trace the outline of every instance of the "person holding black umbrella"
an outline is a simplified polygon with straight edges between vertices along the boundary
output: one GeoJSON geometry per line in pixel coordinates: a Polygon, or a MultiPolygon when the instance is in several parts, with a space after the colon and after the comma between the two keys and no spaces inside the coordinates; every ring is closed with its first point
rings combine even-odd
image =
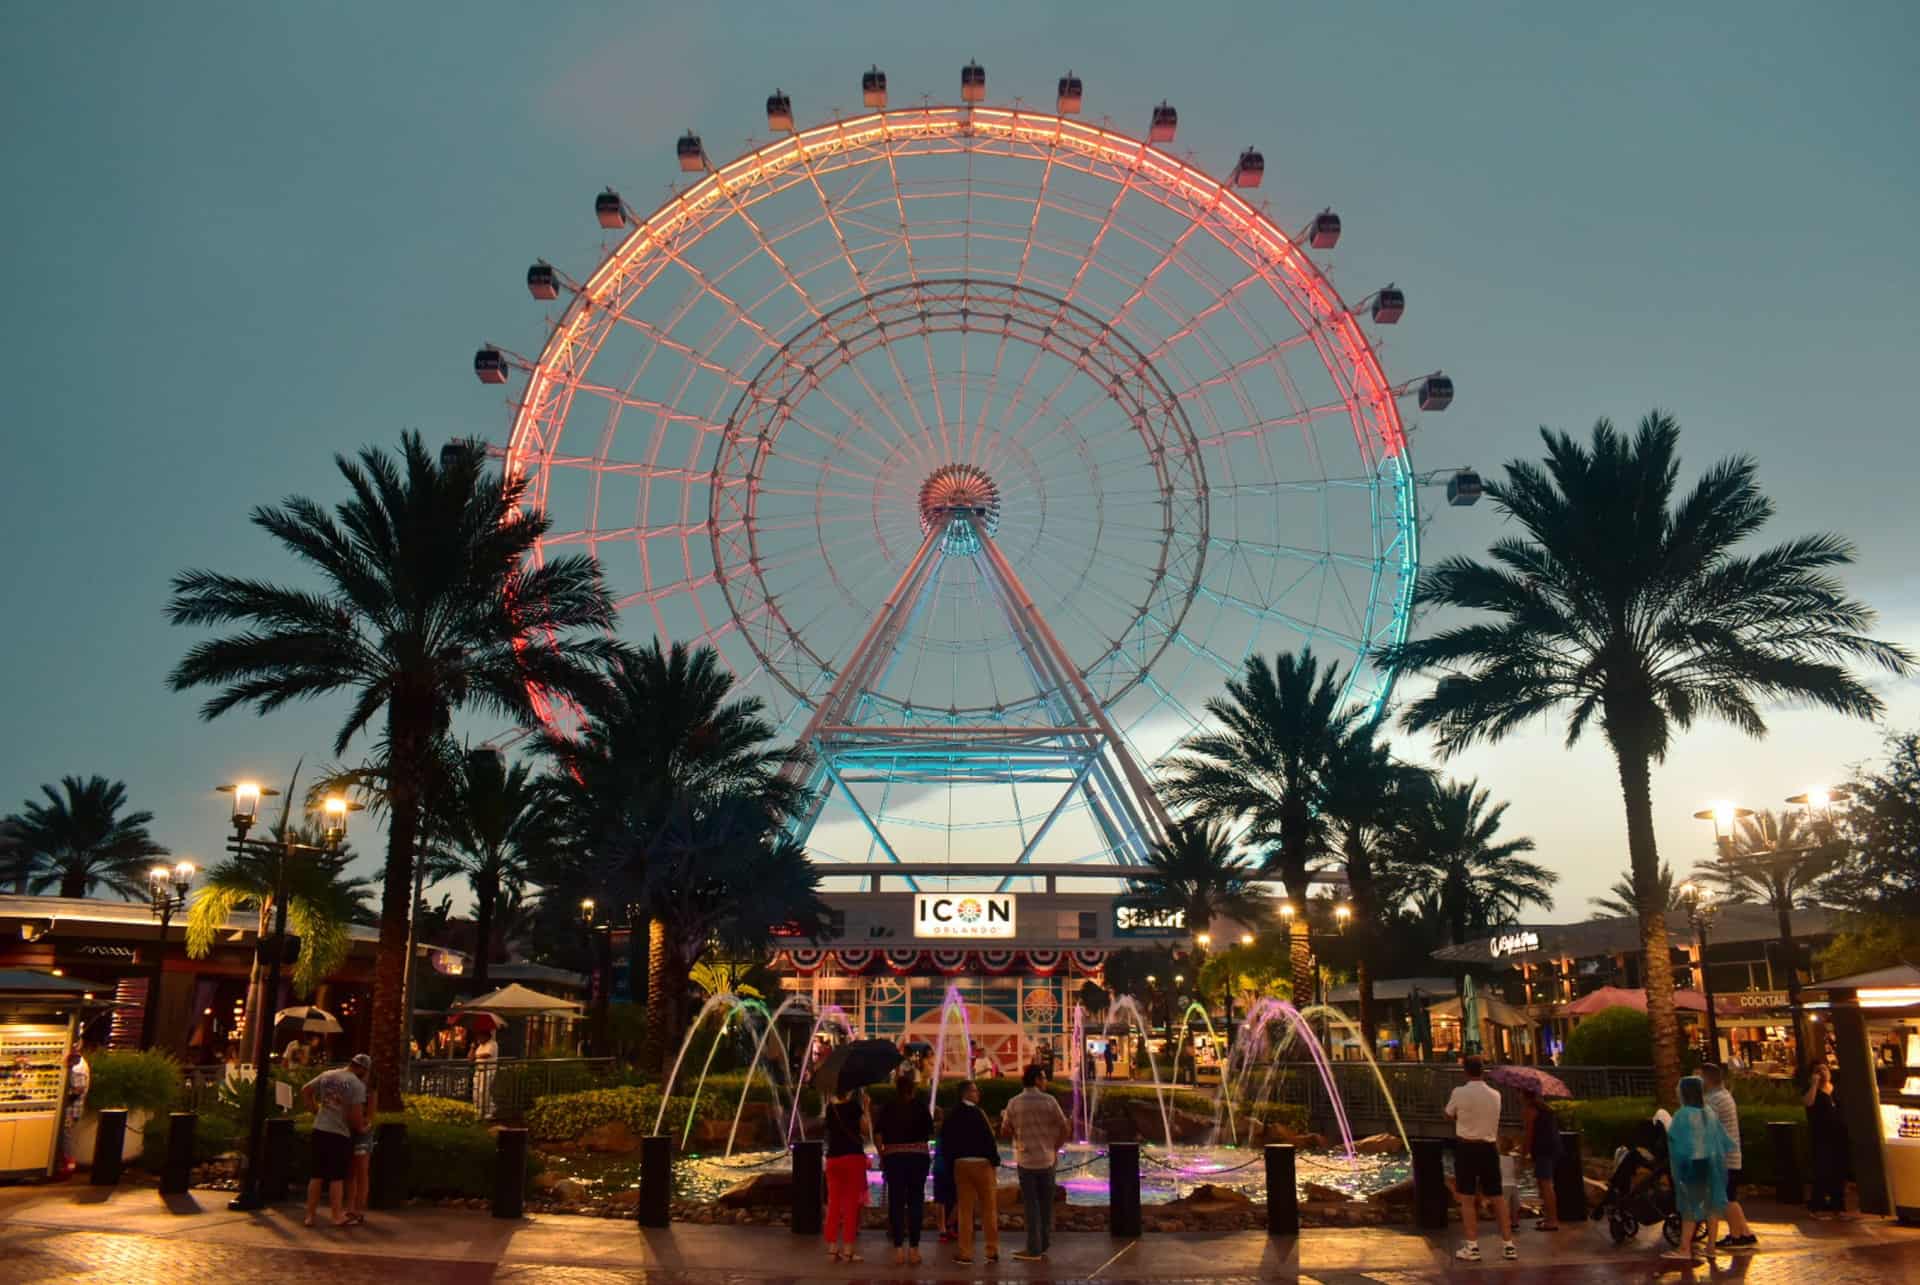
{"type": "Polygon", "coordinates": [[[865,1089],[850,1085],[838,1088],[825,1108],[827,1207],[825,1237],[832,1261],[859,1262],[864,1260],[857,1250],[857,1238],[867,1191],[867,1142],[872,1138],[872,1125],[865,1089]]]}
{"type": "Polygon", "coordinates": [[[887,1191],[889,1223],[895,1265],[920,1264],[919,1242],[924,1218],[925,1187],[930,1165],[929,1141],[932,1130],[932,1117],[926,1097],[918,1092],[918,1078],[911,1064],[902,1064],[895,1074],[893,1099],[882,1108],[874,1125],[875,1139],[880,1149],[887,1191]]]}

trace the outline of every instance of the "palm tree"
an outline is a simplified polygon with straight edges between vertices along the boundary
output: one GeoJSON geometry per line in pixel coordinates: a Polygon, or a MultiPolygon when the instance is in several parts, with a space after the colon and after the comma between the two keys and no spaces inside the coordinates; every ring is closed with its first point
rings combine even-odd
{"type": "MultiPolygon", "coordinates": [[[[1742,557],[1733,550],[1771,518],[1774,504],[1758,489],[1752,460],[1736,457],[1711,467],[1686,495],[1677,495],[1679,425],[1657,410],[1644,417],[1631,440],[1599,420],[1587,445],[1544,429],[1545,462],[1513,461],[1485,490],[1524,531],[1490,546],[1491,563],[1454,556],[1422,575],[1417,595],[1424,604],[1492,613],[1393,649],[1385,661],[1413,672],[1441,670],[1437,686],[1408,709],[1407,726],[1435,731],[1443,754],[1503,736],[1555,708],[1567,708],[1569,744],[1597,717],[1618,767],[1636,887],[1650,886],[1660,864],[1652,815],[1651,775],[1676,736],[1702,716],[1717,716],[1756,737],[1766,733],[1762,704],[1792,699],[1871,719],[1883,702],[1846,667],[1861,660],[1903,675],[1913,667],[1909,652],[1865,635],[1874,613],[1849,597],[1829,569],[1852,562],[1852,545],[1834,534],[1813,535],[1742,557]]],[[[1640,913],[1658,1096],[1666,1107],[1676,1104],[1679,1050],[1666,919],[1644,904],[1640,913]]]]}
{"type": "Polygon", "coordinates": [[[1397,847],[1419,812],[1426,807],[1435,784],[1429,771],[1394,759],[1385,743],[1379,740],[1371,723],[1357,725],[1330,760],[1324,806],[1331,824],[1329,855],[1344,874],[1353,911],[1350,933],[1353,942],[1359,1025],[1368,1050],[1375,1048],[1374,971],[1380,930],[1387,907],[1381,895],[1391,884],[1390,868],[1397,847]]]}
{"type": "MultiPolygon", "coordinates": [[[[1589,898],[1590,905],[1596,909],[1618,917],[1638,917],[1643,899],[1636,890],[1634,871],[1630,868],[1609,889],[1606,895],[1589,898]]],[[[1653,895],[1652,903],[1666,912],[1682,909],[1684,902],[1672,868],[1663,860],[1659,865],[1652,891],[1653,895]]]]}
{"type": "Polygon", "coordinates": [[[687,1026],[688,993],[694,968],[715,948],[737,955],[766,949],[778,928],[783,935],[815,938],[825,931],[830,911],[818,895],[819,874],[800,843],[782,831],[782,818],[767,808],[764,796],[725,793],[682,800],[648,849],[641,895],[656,944],[649,945],[652,985],[648,1007],[648,1039],[665,1074],[687,1026]]]}
{"type": "MultiPolygon", "coordinates": [[[[1205,818],[1246,822],[1246,842],[1269,847],[1264,869],[1279,876],[1298,923],[1306,924],[1308,883],[1315,862],[1328,848],[1330,818],[1325,809],[1331,766],[1344,744],[1367,725],[1364,711],[1341,707],[1342,678],[1337,664],[1323,670],[1309,647],[1297,654],[1280,652],[1270,663],[1258,656],[1248,656],[1244,674],[1227,682],[1224,696],[1209,699],[1204,707],[1220,730],[1199,732],[1185,738],[1164,763],[1164,792],[1169,802],[1205,818]]],[[[1315,970],[1306,933],[1290,934],[1295,995],[1312,994],[1315,970]]]]}
{"type": "Polygon", "coordinates": [[[1173,821],[1165,837],[1147,851],[1143,865],[1129,872],[1129,888],[1120,903],[1146,910],[1180,913],[1193,943],[1196,981],[1207,954],[1199,939],[1215,918],[1230,918],[1257,929],[1271,913],[1271,899],[1260,889],[1258,867],[1237,852],[1235,842],[1226,824],[1186,816],[1173,821]]]}
{"type": "Polygon", "coordinates": [[[240,626],[240,632],[196,643],[169,675],[172,689],[219,688],[200,710],[206,720],[247,704],[260,713],[332,692],[350,693],[353,703],[334,743],[336,755],[384,714],[388,826],[373,1014],[374,1075],[386,1105],[396,1105],[407,1023],[403,1002],[411,881],[434,745],[458,708],[478,708],[531,726],[542,701],[590,699],[599,686],[595,668],[618,650],[605,631],[615,615],[596,562],[585,556],[529,557],[551,521],[524,504],[528,479],[491,474],[478,447],[443,451],[438,463],[417,434],[408,433],[397,458],[373,447],[335,461],[352,494],[332,511],[301,496],[254,510],[251,520],[320,576],[318,592],[195,569],[175,577],[168,616],[178,626],[240,626]]]}
{"type": "Polygon", "coordinates": [[[505,893],[520,891],[528,881],[529,863],[559,843],[558,811],[551,783],[534,777],[527,763],[508,764],[498,751],[475,750],[464,755],[452,775],[442,811],[433,821],[434,840],[428,858],[443,876],[464,877],[473,895],[477,947],[473,984],[480,993],[488,989],[489,966],[494,947],[496,911],[505,893]]]}
{"type": "Polygon", "coordinates": [[[1431,790],[1396,844],[1393,868],[1386,882],[1392,906],[1411,902],[1446,926],[1450,944],[1463,944],[1472,934],[1514,921],[1529,904],[1550,910],[1556,874],[1520,855],[1535,850],[1534,840],[1524,836],[1502,840],[1497,837],[1508,803],[1489,806],[1490,794],[1475,781],[1445,781],[1431,790]]]}
{"type": "Polygon", "coordinates": [[[36,896],[57,888],[60,897],[84,898],[100,885],[128,900],[143,900],[147,894],[147,872],[154,858],[169,855],[169,850],[153,840],[146,829],[154,815],[146,810],[121,814],[127,802],[126,784],[96,775],[85,778],[63,776],[59,791],[49,784],[41,787],[47,802],[27,800],[22,811],[7,818],[15,846],[11,856],[14,878],[36,896]]]}
{"type": "MultiPolygon", "coordinates": [[[[557,762],[553,782],[567,831],[566,850],[550,854],[534,881],[576,903],[581,895],[627,910],[635,954],[631,970],[638,996],[642,977],[650,979],[672,969],[668,925],[648,922],[648,857],[670,820],[695,800],[736,794],[760,798],[768,814],[783,820],[799,812],[806,792],[782,771],[794,753],[773,743],[776,731],[758,698],[735,696],[732,678],[714,649],[675,643],[664,650],[657,639],[640,649],[618,656],[578,738],[548,737],[545,747],[557,762]]],[[[666,1023],[648,1023],[651,1053],[663,1056],[666,1023]]]]}
{"type": "MultiPolygon", "coordinates": [[[[296,993],[308,995],[345,960],[350,947],[349,926],[366,918],[370,881],[348,877],[346,867],[355,858],[349,846],[333,851],[301,852],[287,861],[288,927],[302,946],[291,979],[296,993]]],[[[212,951],[232,914],[250,909],[256,915],[256,941],[264,942],[271,929],[276,860],[250,855],[226,858],[206,872],[190,906],[186,926],[187,955],[202,959],[212,951]]],[[[246,1031],[257,1032],[256,1021],[270,1020],[260,953],[254,953],[246,1002],[246,1031]]],[[[315,828],[283,821],[271,829],[274,842],[294,841],[311,849],[325,849],[324,836],[315,828]]]]}
{"type": "Polygon", "coordinates": [[[1791,922],[1794,909],[1815,905],[1814,888],[1843,861],[1847,849],[1829,822],[1811,821],[1802,813],[1761,811],[1738,821],[1723,859],[1697,864],[1694,879],[1715,889],[1725,900],[1767,906],[1775,912],[1780,956],[1786,966],[1786,989],[1797,1051],[1809,1048],[1801,997],[1796,945],[1791,922]]]}

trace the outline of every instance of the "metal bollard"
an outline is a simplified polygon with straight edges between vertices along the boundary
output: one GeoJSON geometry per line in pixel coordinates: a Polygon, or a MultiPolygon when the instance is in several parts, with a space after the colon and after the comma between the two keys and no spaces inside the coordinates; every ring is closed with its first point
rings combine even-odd
{"type": "Polygon", "coordinates": [[[1268,1233],[1270,1237],[1296,1237],[1300,1229],[1295,1148],[1289,1144],[1267,1144],[1264,1149],[1265,1161],[1268,1233]]]}
{"type": "Polygon", "coordinates": [[[124,1107],[99,1110],[91,1170],[90,1183],[95,1186],[116,1186],[120,1180],[123,1166],[123,1152],[128,1111],[124,1107]]]}
{"type": "Polygon", "coordinates": [[[159,1183],[159,1191],[161,1195],[184,1194],[190,1189],[197,1117],[193,1112],[174,1112],[170,1117],[165,1156],[159,1183]]]}
{"type": "Polygon", "coordinates": [[[1417,1137],[1411,1140],[1414,1189],[1415,1226],[1423,1230],[1440,1230],[1447,1228],[1450,1199],[1444,1169],[1445,1138],[1417,1137]]]}
{"type": "Polygon", "coordinates": [[[672,1185],[672,1139],[667,1135],[645,1135],[642,1139],[640,1189],[636,1212],[638,1225],[644,1228],[658,1228],[669,1226],[672,1185]]]}
{"type": "Polygon", "coordinates": [[[799,1140],[791,1146],[791,1231],[797,1235],[820,1235],[824,1226],[823,1212],[825,1195],[824,1176],[824,1142],[820,1140],[799,1140]]]}
{"type": "Polygon", "coordinates": [[[497,1152],[495,1182],[491,1213],[494,1218],[520,1219],[524,1212],[528,1134],[525,1128],[503,1127],[497,1131],[497,1152]]]}
{"type": "Polygon", "coordinates": [[[263,1201],[269,1204],[284,1202],[289,1198],[290,1176],[293,1141],[293,1120],[288,1117],[271,1117],[265,1123],[264,1158],[260,1190],[263,1201]]]}
{"type": "Polygon", "coordinates": [[[1142,1234],[1139,1142],[1113,1142],[1108,1145],[1110,1236],[1134,1239],[1142,1234]]]}
{"type": "Polygon", "coordinates": [[[1799,1139],[1802,1126],[1790,1121],[1770,1121],[1767,1125],[1767,1134],[1772,1152],[1776,1179],[1776,1199],[1780,1204],[1800,1205],[1805,1203],[1806,1198],[1799,1160],[1799,1139]]]}
{"type": "Polygon", "coordinates": [[[1582,1151],[1582,1134],[1577,1130],[1560,1130],[1561,1148],[1552,1176],[1560,1217],[1566,1219],[1584,1220],[1588,1213],[1582,1151]]]}
{"type": "Polygon", "coordinates": [[[402,1206],[407,1196],[408,1153],[407,1130],[404,1122],[389,1121],[377,1124],[374,1150],[370,1158],[368,1206],[373,1209],[390,1209],[402,1206]]]}

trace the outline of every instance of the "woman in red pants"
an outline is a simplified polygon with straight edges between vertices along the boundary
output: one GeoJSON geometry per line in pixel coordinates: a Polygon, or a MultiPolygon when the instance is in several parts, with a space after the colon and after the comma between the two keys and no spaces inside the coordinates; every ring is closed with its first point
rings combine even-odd
{"type": "Polygon", "coordinates": [[[825,1108],[827,1207],[825,1237],[832,1261],[863,1262],[855,1245],[867,1192],[868,1157],[866,1147],[871,1137],[871,1122],[865,1088],[837,1092],[825,1108]]]}

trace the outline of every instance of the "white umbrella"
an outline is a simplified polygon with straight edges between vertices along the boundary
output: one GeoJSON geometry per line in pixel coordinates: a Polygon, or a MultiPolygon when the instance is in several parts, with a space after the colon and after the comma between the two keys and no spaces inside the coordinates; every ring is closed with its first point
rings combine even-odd
{"type": "Polygon", "coordinates": [[[486,994],[466,1000],[456,1006],[460,1010],[485,1010],[498,1016],[508,1018],[539,1014],[578,1012],[583,1006],[578,1003],[539,992],[515,983],[486,994]]]}
{"type": "Polygon", "coordinates": [[[344,1030],[334,1015],[314,1006],[293,1006],[275,1013],[274,1023],[276,1028],[285,1022],[299,1021],[299,1030],[303,1033],[336,1034],[344,1030]]]}

